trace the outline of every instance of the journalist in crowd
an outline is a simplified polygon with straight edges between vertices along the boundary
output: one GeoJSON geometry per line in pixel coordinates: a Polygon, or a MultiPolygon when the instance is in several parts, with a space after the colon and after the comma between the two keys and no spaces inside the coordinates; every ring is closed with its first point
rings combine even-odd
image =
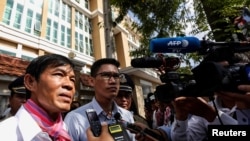
{"type": "MultiPolygon", "coordinates": [[[[250,85],[245,85],[243,84],[236,87],[240,92],[234,91],[230,91],[225,89],[217,90],[212,92],[211,101],[206,101],[200,97],[185,97],[181,96],[174,99],[173,103],[175,110],[175,120],[172,126],[171,137],[173,141],[203,141],[208,140],[209,135],[208,130],[208,125],[249,125],[250,123],[250,94],[249,96],[250,89],[250,85]]],[[[227,61],[222,61],[217,64],[222,67],[226,67],[229,65],[227,61]]],[[[228,86],[227,89],[231,89],[228,86]]]]}

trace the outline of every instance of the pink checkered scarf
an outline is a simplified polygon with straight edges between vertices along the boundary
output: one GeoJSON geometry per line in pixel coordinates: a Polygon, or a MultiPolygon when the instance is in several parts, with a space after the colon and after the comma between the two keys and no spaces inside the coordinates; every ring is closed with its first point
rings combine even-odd
{"type": "Polygon", "coordinates": [[[69,135],[68,135],[67,131],[63,129],[63,121],[62,116],[60,113],[56,121],[53,121],[49,116],[46,111],[45,111],[41,108],[35,103],[30,98],[24,105],[25,109],[30,113],[33,118],[38,124],[43,131],[48,133],[53,140],[58,141],[69,141],[71,140],[69,135]]]}

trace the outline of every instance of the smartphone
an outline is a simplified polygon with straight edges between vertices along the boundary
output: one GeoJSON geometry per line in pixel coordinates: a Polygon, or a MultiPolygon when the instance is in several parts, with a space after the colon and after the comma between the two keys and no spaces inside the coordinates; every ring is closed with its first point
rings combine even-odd
{"type": "Polygon", "coordinates": [[[87,117],[90,124],[90,127],[94,135],[94,136],[98,137],[101,133],[101,127],[102,129],[101,123],[97,114],[95,110],[93,109],[87,109],[86,112],[87,117]]]}

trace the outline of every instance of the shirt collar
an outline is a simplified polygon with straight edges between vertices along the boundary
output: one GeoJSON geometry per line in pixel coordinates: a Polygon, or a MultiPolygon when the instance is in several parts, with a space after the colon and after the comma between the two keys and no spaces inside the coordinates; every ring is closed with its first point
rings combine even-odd
{"type": "MultiPolygon", "coordinates": [[[[103,111],[103,109],[96,100],[95,97],[92,99],[92,106],[96,111],[97,115],[101,114],[103,111]]],[[[118,106],[113,100],[113,106],[112,113],[114,113],[118,112],[118,106]]]]}

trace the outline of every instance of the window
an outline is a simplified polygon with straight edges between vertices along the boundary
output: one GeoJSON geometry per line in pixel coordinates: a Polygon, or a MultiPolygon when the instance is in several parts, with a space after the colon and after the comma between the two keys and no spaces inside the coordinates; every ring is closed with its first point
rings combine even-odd
{"type": "Polygon", "coordinates": [[[31,2],[29,3],[35,4],[34,0],[28,0],[31,2]]]}
{"type": "Polygon", "coordinates": [[[53,7],[54,1],[53,0],[49,0],[48,9],[49,9],[49,13],[51,13],[52,15],[53,11],[53,7]]]}
{"type": "Polygon", "coordinates": [[[21,22],[23,10],[23,6],[19,4],[17,4],[16,13],[14,23],[14,27],[18,29],[22,28],[21,27],[21,22]]]}
{"type": "Polygon", "coordinates": [[[54,22],[53,25],[53,42],[56,43],[57,43],[58,40],[57,35],[58,27],[58,23],[54,22]]]}
{"type": "Polygon", "coordinates": [[[85,37],[85,42],[86,50],[86,54],[89,55],[90,53],[89,46],[89,42],[87,37],[85,37]]]}
{"type": "Polygon", "coordinates": [[[89,49],[90,54],[88,55],[93,56],[94,55],[93,52],[94,54],[93,49],[92,39],[89,39],[89,46],[90,44],[89,49]]]}
{"type": "Polygon", "coordinates": [[[35,31],[40,32],[41,30],[41,25],[40,21],[36,21],[34,28],[35,28],[35,31]]]}
{"type": "Polygon", "coordinates": [[[43,1],[38,1],[30,0],[24,1],[26,0],[7,0],[7,1],[3,17],[3,23],[5,23],[21,31],[32,34],[38,36],[40,36],[41,24],[41,19],[42,7],[43,1]]]}
{"type": "Polygon", "coordinates": [[[59,45],[64,47],[71,48],[71,7],[61,0],[49,0],[48,17],[49,20],[47,20],[47,28],[46,39],[47,39],[59,45]]]}
{"type": "Polygon", "coordinates": [[[0,54],[6,54],[10,56],[16,57],[16,53],[11,52],[3,50],[0,50],[0,54]]]}
{"type": "Polygon", "coordinates": [[[85,32],[88,33],[89,33],[89,20],[87,16],[84,16],[85,20],[85,32]]]}
{"type": "Polygon", "coordinates": [[[60,4],[60,0],[55,0],[55,4],[54,13],[55,16],[59,17],[60,4]]]}
{"type": "Polygon", "coordinates": [[[67,28],[67,47],[70,48],[71,48],[71,29],[69,28],[67,28]]]}
{"type": "Polygon", "coordinates": [[[84,47],[83,38],[83,34],[76,32],[75,35],[75,50],[80,51],[78,52],[84,53],[84,47]]]}
{"type": "Polygon", "coordinates": [[[3,19],[3,22],[7,24],[8,26],[10,24],[11,12],[11,11],[13,7],[13,0],[8,0],[6,5],[3,19]]]}
{"type": "Polygon", "coordinates": [[[36,19],[34,27],[34,35],[39,36],[40,36],[41,26],[41,14],[37,13],[36,15],[36,19]]]}
{"type": "Polygon", "coordinates": [[[79,28],[82,29],[83,29],[83,15],[81,14],[79,14],[79,28]]]}
{"type": "Polygon", "coordinates": [[[88,9],[89,9],[89,0],[85,0],[85,8],[88,9]]]}
{"type": "Polygon", "coordinates": [[[70,23],[71,23],[71,9],[67,4],[67,22],[70,23]]]}
{"type": "Polygon", "coordinates": [[[79,51],[77,50],[79,50],[78,45],[79,47],[78,38],[78,34],[79,33],[75,32],[75,50],[79,51]]]}
{"type": "Polygon", "coordinates": [[[84,35],[80,34],[79,43],[79,51],[82,53],[84,53],[84,49],[83,40],[83,36],[84,35]]]}
{"type": "Polygon", "coordinates": [[[47,19],[46,33],[46,39],[49,40],[50,40],[51,32],[50,34],[51,28],[51,19],[47,19]]]}
{"type": "Polygon", "coordinates": [[[33,11],[30,9],[28,9],[27,14],[26,22],[25,31],[29,33],[31,33],[32,20],[33,16],[33,11]]]}
{"type": "Polygon", "coordinates": [[[64,46],[65,46],[65,26],[61,25],[61,45],[64,46]]]}
{"type": "Polygon", "coordinates": [[[79,27],[78,23],[79,25],[79,14],[78,16],[79,12],[76,11],[75,18],[75,27],[79,27]]]}
{"type": "Polygon", "coordinates": [[[61,19],[65,21],[66,19],[66,12],[67,8],[66,10],[67,5],[64,3],[62,5],[61,12],[62,10],[61,14],[62,12],[61,19]]]}
{"type": "Polygon", "coordinates": [[[27,56],[26,55],[22,55],[21,58],[28,61],[31,61],[35,58],[27,56]]]}

